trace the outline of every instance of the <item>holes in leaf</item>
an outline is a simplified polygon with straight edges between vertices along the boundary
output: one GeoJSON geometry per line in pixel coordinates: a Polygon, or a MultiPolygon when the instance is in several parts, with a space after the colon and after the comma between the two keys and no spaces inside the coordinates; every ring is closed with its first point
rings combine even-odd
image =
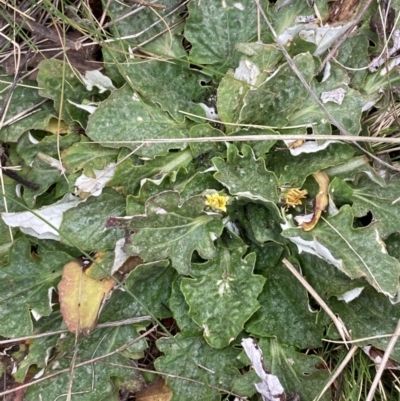
{"type": "Polygon", "coordinates": [[[203,263],[207,262],[207,260],[202,258],[197,251],[194,251],[192,255],[192,259],[191,262],[194,263],[203,263]]]}
{"type": "Polygon", "coordinates": [[[201,66],[193,64],[189,64],[189,68],[195,70],[202,71],[203,68],[201,66]]]}
{"type": "Polygon", "coordinates": [[[367,214],[361,217],[357,218],[355,218],[353,224],[353,228],[367,227],[372,222],[373,218],[373,216],[371,212],[368,212],[367,214]]]}
{"type": "Polygon", "coordinates": [[[188,55],[190,51],[192,49],[192,45],[191,42],[189,42],[184,36],[182,40],[182,45],[188,55]]]}

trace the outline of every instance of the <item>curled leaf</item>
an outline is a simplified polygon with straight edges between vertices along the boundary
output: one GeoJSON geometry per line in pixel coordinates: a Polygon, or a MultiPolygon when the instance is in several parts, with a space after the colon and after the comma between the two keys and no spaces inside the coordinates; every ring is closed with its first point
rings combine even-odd
{"type": "Polygon", "coordinates": [[[329,182],[329,178],[325,172],[318,172],[313,175],[319,186],[319,191],[315,199],[314,210],[311,221],[306,222],[302,222],[301,226],[304,231],[309,231],[313,229],[318,222],[321,215],[323,211],[325,211],[329,204],[328,190],[329,182]]]}
{"type": "Polygon", "coordinates": [[[256,389],[262,396],[263,401],[270,401],[286,399],[285,391],[279,380],[277,376],[268,373],[264,367],[263,358],[262,352],[255,341],[251,338],[244,338],[241,343],[243,348],[251,362],[253,368],[262,381],[259,383],[255,384],[256,389]]]}

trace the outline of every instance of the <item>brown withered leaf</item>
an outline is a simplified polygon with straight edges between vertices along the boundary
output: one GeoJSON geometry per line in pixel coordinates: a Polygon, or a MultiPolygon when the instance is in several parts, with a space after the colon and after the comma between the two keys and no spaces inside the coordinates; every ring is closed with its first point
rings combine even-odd
{"type": "MultiPolygon", "coordinates": [[[[70,48],[68,48],[63,51],[58,48],[55,50],[47,50],[50,49],[54,49],[54,43],[50,41],[40,44],[39,51],[32,53],[32,55],[27,62],[25,68],[28,69],[35,69],[43,59],[58,59],[62,60],[64,56],[68,59],[68,63],[82,74],[84,75],[86,71],[97,70],[102,68],[103,64],[97,60],[97,54],[99,50],[99,46],[90,46],[82,47],[77,50],[70,48]]],[[[7,57],[0,65],[5,71],[7,75],[14,75],[16,71],[15,61],[14,57],[7,57]]],[[[66,36],[72,40],[80,38],[80,34],[77,32],[67,32],[66,36]]],[[[35,80],[37,75],[37,70],[35,70],[27,77],[32,80],[35,80]]],[[[56,35],[56,31],[53,33],[56,35]]]]}
{"type": "Polygon", "coordinates": [[[86,274],[81,263],[76,260],[65,265],[63,270],[62,279],[58,285],[58,289],[61,313],[69,331],[75,333],[88,335],[92,329],[96,326],[99,311],[103,301],[115,285],[115,281],[109,277],[99,280],[93,279],[86,274]]]}
{"type": "Polygon", "coordinates": [[[360,3],[360,0],[338,0],[331,3],[330,4],[329,18],[326,22],[328,23],[347,22],[351,20],[354,16],[360,3]]]}
{"type": "Polygon", "coordinates": [[[318,172],[313,175],[319,186],[319,191],[315,199],[313,216],[311,221],[301,223],[301,226],[304,231],[309,231],[313,229],[318,222],[322,214],[327,208],[329,203],[328,191],[329,183],[329,178],[325,172],[318,172]]]}
{"type": "Polygon", "coordinates": [[[169,401],[172,397],[172,393],[165,383],[164,379],[158,378],[154,383],[150,384],[140,391],[135,394],[136,401],[169,401]]]}
{"type": "MultiPolygon", "coordinates": [[[[385,352],[373,346],[368,345],[362,348],[363,350],[376,365],[378,369],[380,364],[381,364],[384,353],[385,352]]],[[[385,369],[394,370],[400,370],[400,364],[390,359],[389,359],[386,364],[385,369]]]]}

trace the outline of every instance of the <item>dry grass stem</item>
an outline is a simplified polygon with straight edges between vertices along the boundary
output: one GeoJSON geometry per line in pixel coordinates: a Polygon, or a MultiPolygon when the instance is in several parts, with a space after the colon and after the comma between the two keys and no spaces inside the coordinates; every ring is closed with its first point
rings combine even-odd
{"type": "Polygon", "coordinates": [[[349,362],[353,357],[359,346],[353,345],[348,352],[346,356],[340,364],[331,375],[329,379],[329,380],[321,391],[321,392],[318,396],[314,401],[318,401],[332,385],[340,374],[341,374],[346,367],[349,362]]]}
{"type": "MultiPolygon", "coordinates": [[[[76,364],[74,368],[77,368],[100,361],[110,356],[114,355],[123,351],[128,348],[136,342],[146,337],[151,333],[156,330],[158,326],[154,326],[141,335],[135,339],[128,342],[122,346],[113,351],[95,358],[76,364]]],[[[44,381],[48,379],[70,371],[70,368],[67,368],[40,378],[36,380],[22,385],[12,389],[0,392],[0,397],[5,395],[14,393],[21,389],[26,388],[44,381]]]]}
{"type": "MultiPolygon", "coordinates": [[[[143,316],[141,317],[137,317],[113,322],[101,323],[97,325],[97,329],[108,327],[116,327],[124,325],[128,325],[142,322],[147,321],[151,321],[154,319],[150,316],[143,316]]],[[[0,345],[22,342],[23,341],[39,338],[56,335],[70,332],[66,328],[64,330],[52,331],[35,335],[26,336],[12,339],[4,340],[0,341],[0,345]]]]}
{"type": "Polygon", "coordinates": [[[399,320],[394,333],[387,346],[376,374],[368,394],[366,401],[373,401],[375,396],[375,392],[377,388],[380,383],[383,372],[386,368],[386,365],[400,335],[400,320],[399,320]]]}
{"type": "Polygon", "coordinates": [[[282,262],[298,280],[316,301],[332,320],[338,330],[339,333],[343,340],[345,345],[347,345],[347,340],[351,339],[350,335],[342,321],[336,316],[325,302],[319,295],[312,287],[296,269],[290,261],[284,258],[282,262]]]}

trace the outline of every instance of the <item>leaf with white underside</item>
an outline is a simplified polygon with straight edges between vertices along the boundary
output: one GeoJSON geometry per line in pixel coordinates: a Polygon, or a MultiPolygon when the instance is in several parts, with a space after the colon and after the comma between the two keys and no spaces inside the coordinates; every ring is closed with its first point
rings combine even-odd
{"type": "MultiPolygon", "coordinates": [[[[322,358],[311,354],[307,355],[298,351],[293,347],[288,346],[272,337],[270,338],[261,338],[256,346],[262,354],[262,366],[258,365],[257,369],[262,375],[262,370],[267,369],[270,376],[274,375],[276,379],[269,378],[269,382],[275,385],[276,390],[283,388],[287,395],[287,399],[309,401],[315,400],[320,394],[322,389],[329,377],[329,372],[325,369],[320,369],[319,365],[323,363],[322,358]]],[[[234,388],[238,388],[247,375],[253,382],[253,386],[260,382],[258,378],[254,378],[254,373],[250,371],[236,381],[234,388]]],[[[319,398],[322,401],[329,401],[330,398],[327,392],[319,398]]],[[[240,360],[248,359],[243,352],[239,357],[240,360]]],[[[277,401],[281,398],[272,398],[273,401],[277,401]]],[[[260,358],[256,354],[253,359],[260,358]]],[[[244,339],[249,342],[254,339],[244,339]]],[[[253,353],[256,353],[257,349],[253,349],[253,353]]],[[[254,369],[256,369],[254,362],[253,364],[254,369]]]]}
{"type": "Polygon", "coordinates": [[[241,343],[243,348],[250,360],[253,368],[261,380],[261,382],[255,384],[256,389],[262,396],[263,401],[274,401],[281,398],[281,397],[285,397],[285,391],[280,382],[277,376],[267,373],[263,365],[263,358],[261,350],[256,343],[252,338],[244,338],[241,343]]]}
{"type": "Polygon", "coordinates": [[[195,279],[187,278],[182,279],[181,289],[190,308],[189,316],[204,330],[203,334],[206,341],[212,346],[219,349],[228,346],[237,336],[243,328],[245,323],[260,306],[257,298],[261,291],[265,282],[265,278],[259,275],[254,275],[253,272],[256,254],[252,253],[242,258],[245,248],[244,247],[231,251],[225,248],[219,248],[215,258],[203,264],[192,264],[191,275],[195,279]]]}
{"type": "Polygon", "coordinates": [[[4,222],[11,227],[19,227],[21,231],[29,235],[42,239],[60,240],[59,232],[56,230],[60,228],[64,212],[78,205],[82,201],[69,194],[61,200],[53,204],[34,211],[35,214],[29,211],[16,213],[2,213],[1,216],[4,222]],[[54,228],[46,223],[49,222],[54,228]]]}
{"type": "Polygon", "coordinates": [[[299,252],[305,251],[316,255],[334,265],[352,279],[363,277],[377,290],[389,296],[394,296],[399,288],[400,262],[388,255],[385,245],[380,236],[378,225],[372,224],[367,227],[354,229],[352,226],[354,214],[350,206],[344,205],[336,216],[320,220],[315,228],[308,232],[304,232],[299,228],[289,228],[281,234],[297,245],[299,252]]]}
{"type": "Polygon", "coordinates": [[[76,194],[85,194],[84,197],[90,195],[95,196],[99,196],[106,185],[113,177],[115,172],[116,163],[111,163],[102,170],[93,169],[94,177],[89,177],[84,174],[78,177],[75,183],[76,190],[76,194]]]}

